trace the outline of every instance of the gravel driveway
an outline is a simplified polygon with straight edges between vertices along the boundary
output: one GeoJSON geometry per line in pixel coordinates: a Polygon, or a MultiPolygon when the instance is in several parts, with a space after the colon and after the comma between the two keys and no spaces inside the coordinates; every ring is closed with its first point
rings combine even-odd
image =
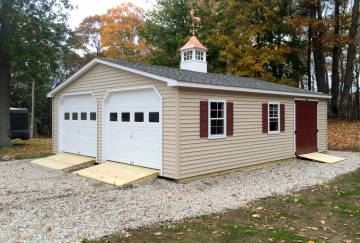
{"type": "Polygon", "coordinates": [[[132,187],[124,188],[117,188],[113,186],[31,164],[28,160],[4,162],[0,162],[0,242],[14,242],[15,240],[27,242],[74,242],[84,237],[89,238],[95,238],[131,227],[135,227],[160,222],[177,220],[188,217],[242,207],[249,201],[275,194],[282,194],[327,181],[337,176],[360,168],[360,153],[330,152],[348,159],[344,162],[333,164],[324,164],[300,160],[293,160],[287,163],[249,172],[239,172],[221,176],[194,181],[186,184],[178,184],[163,179],[159,179],[132,187]]]}

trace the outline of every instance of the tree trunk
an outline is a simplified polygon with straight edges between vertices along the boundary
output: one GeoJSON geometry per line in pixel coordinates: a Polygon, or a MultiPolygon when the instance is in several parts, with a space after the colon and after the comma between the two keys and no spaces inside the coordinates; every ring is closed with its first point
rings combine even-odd
{"type": "Polygon", "coordinates": [[[311,71],[311,58],[312,50],[311,52],[312,44],[312,26],[313,25],[309,24],[308,29],[308,39],[307,56],[307,80],[308,78],[307,89],[310,90],[311,90],[312,86],[311,71]]]}
{"type": "Polygon", "coordinates": [[[346,113],[350,94],[350,90],[352,86],[354,66],[354,61],[356,53],[356,49],[357,45],[356,40],[358,24],[359,14],[359,0],[354,0],[354,2],[352,12],[352,19],[351,26],[349,32],[349,36],[350,42],[348,46],[347,56],[347,60],[345,73],[343,93],[341,99],[340,104],[339,115],[343,117],[346,117],[346,113]]]}
{"type": "Polygon", "coordinates": [[[8,61],[4,54],[1,52],[4,51],[0,49],[0,147],[11,146],[11,142],[9,137],[10,133],[10,122],[9,101],[9,84],[10,70],[10,66],[8,61]]]}
{"type": "Polygon", "coordinates": [[[339,16],[340,8],[340,0],[335,0],[335,9],[334,18],[335,22],[334,31],[334,39],[335,37],[334,44],[332,53],[332,74],[331,79],[332,77],[331,93],[332,97],[331,102],[331,110],[334,115],[337,115],[338,111],[338,107],[339,85],[339,58],[341,50],[338,43],[338,39],[340,28],[340,20],[339,16]]]}
{"type": "Polygon", "coordinates": [[[356,86],[355,105],[356,103],[356,119],[359,120],[360,112],[359,114],[360,108],[360,100],[359,100],[360,98],[359,93],[360,89],[359,85],[360,71],[360,66],[358,63],[356,70],[355,80],[356,86]]]}
{"type": "Polygon", "coordinates": [[[325,68],[325,60],[323,43],[324,35],[324,25],[322,22],[322,17],[321,4],[319,0],[318,0],[313,4],[311,4],[310,15],[312,19],[316,20],[316,22],[313,26],[313,36],[312,40],[313,48],[314,60],[315,68],[315,72],[317,87],[319,92],[328,93],[328,86],[326,85],[325,68]],[[317,20],[316,18],[317,15],[317,20]]]}
{"type": "Polygon", "coordinates": [[[32,103],[31,116],[30,133],[30,138],[34,138],[34,127],[35,111],[35,81],[33,81],[32,84],[32,103]]]}

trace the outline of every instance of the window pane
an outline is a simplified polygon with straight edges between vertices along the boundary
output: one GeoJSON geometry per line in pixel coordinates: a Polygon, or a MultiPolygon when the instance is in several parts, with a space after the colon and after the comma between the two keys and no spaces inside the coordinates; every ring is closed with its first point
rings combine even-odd
{"type": "Polygon", "coordinates": [[[110,121],[117,121],[118,120],[117,115],[117,113],[115,112],[111,112],[110,115],[110,121]]]}
{"type": "Polygon", "coordinates": [[[122,112],[121,117],[122,122],[130,122],[130,112],[122,112]]]}
{"type": "Polygon", "coordinates": [[[185,51],[184,54],[184,61],[191,60],[192,58],[192,51],[185,51]]]}
{"type": "Polygon", "coordinates": [[[224,109],[224,103],[222,102],[217,103],[218,105],[218,109],[223,111],[224,109]]]}
{"type": "Polygon", "coordinates": [[[224,128],[222,125],[221,127],[217,127],[217,134],[221,135],[224,134],[224,128]]]}
{"type": "Polygon", "coordinates": [[[142,112],[135,112],[135,122],[143,122],[144,120],[144,113],[142,112]]]}
{"type": "Polygon", "coordinates": [[[67,111],[65,114],[64,112],[64,118],[65,120],[69,120],[70,119],[70,115],[67,111]]]}
{"type": "Polygon", "coordinates": [[[217,111],[215,110],[211,110],[211,115],[210,113],[211,118],[217,118],[217,111]]]}
{"type": "Polygon", "coordinates": [[[211,120],[211,124],[210,122],[211,127],[216,127],[217,125],[217,120],[211,120]]]}
{"type": "Polygon", "coordinates": [[[216,133],[217,135],[216,130],[217,132],[216,127],[211,127],[211,135],[216,135],[216,133]]]}
{"type": "Polygon", "coordinates": [[[269,117],[272,118],[277,118],[278,116],[278,104],[269,104],[269,117]]]}
{"type": "Polygon", "coordinates": [[[149,112],[149,122],[151,122],[158,123],[159,121],[159,112],[149,112]]]}
{"type": "Polygon", "coordinates": [[[96,112],[90,112],[90,120],[96,120],[96,112]]]}
{"type": "Polygon", "coordinates": [[[76,112],[72,113],[72,120],[78,120],[78,113],[74,113],[76,112]]]}
{"type": "Polygon", "coordinates": [[[211,102],[210,106],[211,110],[217,110],[217,102],[211,102]]]}
{"type": "Polygon", "coordinates": [[[223,110],[218,110],[217,115],[218,118],[224,118],[224,114],[223,110]]]}
{"type": "Polygon", "coordinates": [[[87,120],[87,113],[85,112],[81,112],[81,120],[87,120]]]}
{"type": "Polygon", "coordinates": [[[223,135],[224,133],[224,119],[215,119],[211,120],[211,135],[223,135]]]}
{"type": "Polygon", "coordinates": [[[276,131],[280,130],[278,128],[278,118],[271,118],[269,122],[269,130],[272,131],[276,131]]]}

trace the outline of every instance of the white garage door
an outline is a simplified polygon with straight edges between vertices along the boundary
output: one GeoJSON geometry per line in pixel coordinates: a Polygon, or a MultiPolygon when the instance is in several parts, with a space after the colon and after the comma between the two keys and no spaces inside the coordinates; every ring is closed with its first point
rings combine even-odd
{"type": "Polygon", "coordinates": [[[154,89],[140,89],[142,90],[123,91],[110,93],[106,99],[104,105],[104,141],[103,145],[104,159],[137,165],[157,169],[161,169],[162,153],[162,130],[161,99],[154,89]]]}
{"type": "Polygon", "coordinates": [[[59,131],[59,151],[68,152],[78,154],[94,157],[96,157],[96,138],[97,134],[96,119],[96,103],[94,99],[91,95],[76,95],[72,96],[65,96],[60,103],[59,112],[60,110],[59,119],[60,128],[59,131]]]}

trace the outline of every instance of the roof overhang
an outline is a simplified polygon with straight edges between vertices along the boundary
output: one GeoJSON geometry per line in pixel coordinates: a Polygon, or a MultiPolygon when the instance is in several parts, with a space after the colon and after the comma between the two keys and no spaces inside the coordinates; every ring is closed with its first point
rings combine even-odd
{"type": "Polygon", "coordinates": [[[177,82],[176,86],[181,87],[211,89],[216,90],[233,91],[250,93],[267,94],[278,95],[289,96],[298,97],[319,98],[323,98],[327,99],[331,98],[331,95],[319,94],[313,94],[299,93],[289,92],[279,91],[265,90],[246,88],[235,87],[225,86],[215,85],[201,84],[186,82],[177,82]]]}
{"type": "Polygon", "coordinates": [[[323,98],[328,99],[332,97],[330,95],[322,94],[312,94],[289,92],[277,91],[256,89],[235,87],[227,86],[215,85],[203,84],[188,82],[184,82],[145,72],[141,71],[118,64],[101,59],[95,58],[71,76],[65,81],[58,86],[47,94],[47,97],[52,97],[60,91],[66,87],[93,67],[97,64],[102,64],[140,75],[161,81],[166,82],[168,86],[207,89],[229,91],[233,91],[251,93],[267,94],[289,96],[298,97],[319,98],[323,98]]]}

